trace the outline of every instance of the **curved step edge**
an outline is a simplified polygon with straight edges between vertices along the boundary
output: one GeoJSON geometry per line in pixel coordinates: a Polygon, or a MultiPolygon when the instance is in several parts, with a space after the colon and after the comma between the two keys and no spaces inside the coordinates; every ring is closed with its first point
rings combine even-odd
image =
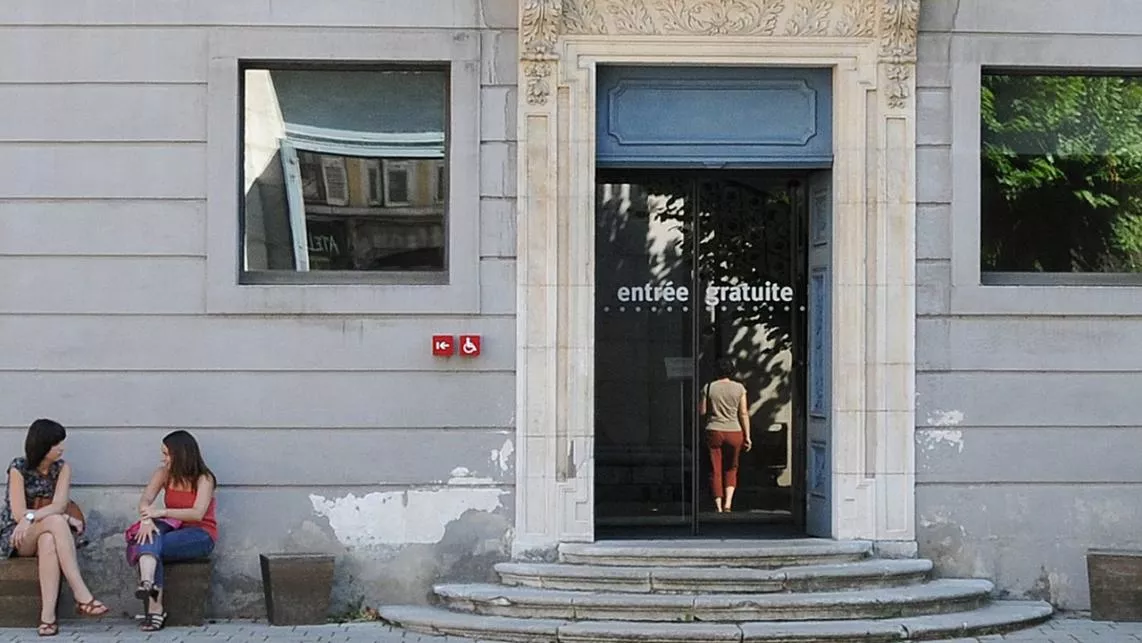
{"type": "Polygon", "coordinates": [[[378,611],[382,620],[395,626],[412,632],[441,636],[457,636],[489,641],[501,641],[509,643],[556,643],[558,628],[567,624],[567,621],[544,619],[525,619],[479,615],[452,611],[435,607],[398,605],[394,606],[382,606],[378,611]]]}
{"type": "Polygon", "coordinates": [[[868,588],[882,588],[918,584],[927,578],[934,566],[928,559],[909,559],[891,560],[869,559],[851,563],[785,567],[777,569],[689,567],[631,567],[600,565],[579,565],[552,563],[499,563],[494,567],[503,584],[510,586],[575,591],[603,591],[629,593],[745,593],[813,592],[868,588]]]}
{"type": "Polygon", "coordinates": [[[971,637],[1005,633],[1039,624],[1050,619],[1054,612],[1053,605],[1044,601],[994,601],[988,608],[960,614],[952,613],[913,619],[905,619],[903,624],[908,633],[910,641],[937,640],[973,636],[971,637]]]}
{"type": "Polygon", "coordinates": [[[980,609],[961,613],[898,619],[845,621],[723,624],[693,623],[655,624],[620,622],[571,622],[555,620],[516,619],[459,613],[433,607],[413,606],[385,606],[380,609],[381,617],[387,622],[410,631],[424,634],[458,636],[490,641],[505,641],[513,643],[676,643],[684,641],[740,641],[749,642],[834,641],[876,643],[931,640],[1005,633],[1036,625],[1049,619],[1054,612],[1049,603],[1030,601],[998,601],[980,609]]]}
{"type": "Polygon", "coordinates": [[[631,566],[748,567],[767,569],[830,562],[849,562],[867,559],[873,553],[872,541],[834,541],[823,539],[803,539],[776,541],[724,541],[720,542],[698,541],[685,545],[675,543],[665,544],[653,541],[633,541],[585,543],[564,543],[559,546],[559,562],[571,564],[585,564],[631,566]]]}
{"type": "Polygon", "coordinates": [[[946,579],[909,587],[837,592],[802,593],[694,595],[676,594],[644,594],[551,590],[484,584],[437,585],[435,592],[445,606],[453,610],[491,616],[577,620],[603,620],[653,622],[720,622],[878,619],[963,611],[979,607],[987,602],[994,587],[990,581],[979,579],[946,579]]]}

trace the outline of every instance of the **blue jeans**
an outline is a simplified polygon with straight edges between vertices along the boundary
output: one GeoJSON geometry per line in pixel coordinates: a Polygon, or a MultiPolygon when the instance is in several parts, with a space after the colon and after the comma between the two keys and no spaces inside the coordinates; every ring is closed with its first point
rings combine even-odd
{"type": "Polygon", "coordinates": [[[215,544],[207,532],[200,527],[187,527],[169,531],[162,530],[154,534],[153,540],[149,543],[140,544],[138,550],[140,555],[152,555],[157,562],[154,580],[154,585],[161,588],[163,584],[163,561],[170,561],[189,560],[206,557],[213,551],[215,544]]]}

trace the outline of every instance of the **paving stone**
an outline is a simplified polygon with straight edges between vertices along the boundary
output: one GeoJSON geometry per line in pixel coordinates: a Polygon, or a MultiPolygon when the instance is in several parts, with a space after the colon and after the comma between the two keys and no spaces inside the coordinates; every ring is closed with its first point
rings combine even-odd
{"type": "MultiPolygon", "coordinates": [[[[302,631],[293,631],[255,622],[243,623],[226,622],[197,628],[169,628],[160,633],[149,635],[139,631],[134,623],[125,619],[108,619],[101,621],[83,621],[62,619],[60,636],[54,640],[61,642],[83,641],[87,643],[198,643],[230,641],[234,643],[255,643],[259,641],[315,641],[316,637],[341,641],[387,643],[499,643],[492,639],[467,638],[455,636],[436,636],[394,629],[382,623],[364,623],[347,625],[312,626],[302,631]]],[[[1142,640],[1142,623],[1100,623],[1065,615],[1030,629],[1005,635],[990,635],[972,638],[945,639],[939,643],[1136,643],[1142,640]]],[[[0,628],[0,643],[43,643],[33,628],[0,628]]]]}

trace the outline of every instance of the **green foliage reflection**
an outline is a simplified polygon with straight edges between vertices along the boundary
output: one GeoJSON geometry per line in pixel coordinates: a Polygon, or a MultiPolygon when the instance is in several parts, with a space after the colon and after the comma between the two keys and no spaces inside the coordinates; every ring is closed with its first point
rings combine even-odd
{"type": "Polygon", "coordinates": [[[1142,272],[1142,77],[1014,75],[984,74],[981,93],[982,167],[981,269],[985,271],[1050,272],[1142,272]]]}

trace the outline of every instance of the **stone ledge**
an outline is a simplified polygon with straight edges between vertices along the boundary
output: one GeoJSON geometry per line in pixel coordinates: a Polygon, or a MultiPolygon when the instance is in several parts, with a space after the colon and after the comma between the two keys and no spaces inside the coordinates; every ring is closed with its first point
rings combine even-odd
{"type": "Polygon", "coordinates": [[[495,568],[505,585],[547,589],[641,593],[744,593],[803,592],[900,586],[919,583],[925,579],[933,567],[931,561],[925,559],[893,560],[869,560],[845,564],[797,566],[771,569],[724,567],[633,567],[574,564],[499,563],[495,568]]]}
{"type": "Polygon", "coordinates": [[[978,608],[986,602],[994,587],[990,581],[975,579],[947,579],[914,586],[856,591],[806,593],[677,595],[563,591],[481,584],[438,585],[434,590],[445,606],[454,610],[501,617],[582,620],[607,620],[657,622],[683,622],[694,621],[717,622],[835,620],[901,617],[952,612],[978,608]]]}

